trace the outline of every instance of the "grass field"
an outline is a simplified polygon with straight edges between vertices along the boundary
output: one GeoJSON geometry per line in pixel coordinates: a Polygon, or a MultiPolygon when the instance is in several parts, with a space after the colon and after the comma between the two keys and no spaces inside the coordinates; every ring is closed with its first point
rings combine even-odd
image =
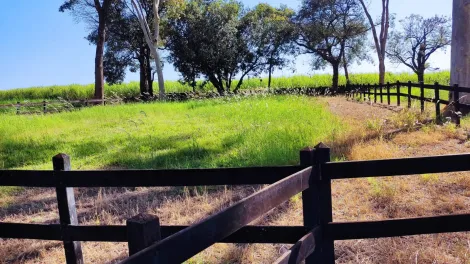
{"type": "MultiPolygon", "coordinates": [[[[384,108],[348,101],[340,97],[316,98],[290,95],[284,96],[215,99],[200,101],[131,104],[88,108],[80,111],[50,115],[15,116],[5,115],[0,120],[0,168],[13,169],[51,169],[51,157],[60,151],[72,156],[72,169],[162,168],[214,167],[297,164],[298,152],[302,147],[324,141],[331,147],[335,160],[362,160],[448,154],[468,152],[470,145],[467,132],[470,128],[469,120],[464,118],[461,130],[450,124],[442,126],[428,125],[415,132],[404,132],[391,137],[385,136],[387,131],[413,124],[423,118],[417,109],[407,110],[397,113],[384,108]]],[[[332,181],[333,221],[354,221],[469,213],[470,203],[470,174],[465,172],[414,176],[355,179],[332,181]]],[[[257,190],[263,186],[222,186],[216,187],[180,188],[75,188],[80,225],[124,225],[126,219],[139,213],[157,214],[163,225],[189,225],[227,207],[257,190]]],[[[432,235],[335,242],[337,263],[385,264],[408,263],[466,263],[470,254],[470,233],[453,233],[432,235]]],[[[57,223],[58,219],[55,190],[51,188],[11,189],[0,190],[0,221],[24,223],[57,223]]],[[[217,244],[190,259],[187,264],[224,263],[271,263],[291,245],[243,244],[217,244]]],[[[0,263],[65,263],[62,244],[52,241],[0,239],[0,263]]],[[[86,263],[115,263],[127,256],[127,243],[83,242],[82,246],[86,263]]],[[[302,225],[302,199],[297,195],[253,223],[259,225],[302,225]]]]}
{"type": "MultiPolygon", "coordinates": [[[[71,85],[61,86],[35,87],[0,91],[0,104],[10,103],[18,101],[31,101],[56,99],[60,98],[70,100],[92,98],[93,94],[94,84],[88,85],[71,85]]],[[[327,87],[331,85],[331,76],[324,73],[323,75],[283,77],[273,78],[272,83],[272,88],[327,87]]],[[[139,96],[139,86],[138,81],[124,84],[110,86],[106,85],[105,89],[106,97],[116,96],[129,98],[139,96]]],[[[433,83],[437,81],[442,84],[448,84],[450,80],[450,73],[447,71],[431,73],[425,75],[425,83],[433,83]]],[[[350,76],[352,83],[377,83],[379,76],[375,73],[366,73],[364,74],[353,74],[350,76]]],[[[409,80],[417,83],[417,78],[415,74],[404,73],[400,74],[386,73],[386,81],[391,82],[401,81],[405,82],[409,80]]],[[[266,88],[268,83],[267,79],[252,78],[244,81],[242,89],[266,88]]],[[[175,81],[168,81],[165,83],[167,92],[186,92],[193,90],[189,87],[175,81]]],[[[346,84],[345,76],[340,76],[340,85],[346,84]]],[[[215,91],[213,87],[209,84],[205,89],[215,91]]],[[[155,89],[157,89],[157,84],[155,83],[155,89]]]]}
{"type": "Polygon", "coordinates": [[[51,156],[60,152],[67,153],[73,158],[73,169],[86,169],[111,167],[130,168],[185,168],[291,164],[298,161],[297,152],[303,147],[330,137],[343,128],[340,122],[322,105],[312,98],[292,96],[255,97],[247,99],[218,99],[180,103],[131,104],[118,106],[94,107],[75,112],[43,116],[14,116],[6,115],[0,119],[0,169],[23,168],[34,169],[51,169],[51,156]]]}

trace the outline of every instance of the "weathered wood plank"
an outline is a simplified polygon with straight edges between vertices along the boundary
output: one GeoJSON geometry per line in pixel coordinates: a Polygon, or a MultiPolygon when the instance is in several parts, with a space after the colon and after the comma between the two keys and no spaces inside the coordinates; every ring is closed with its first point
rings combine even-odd
{"type": "Polygon", "coordinates": [[[279,166],[277,167],[227,168],[207,169],[165,170],[127,170],[105,171],[69,171],[65,172],[39,171],[18,171],[0,170],[0,186],[48,187],[55,187],[59,185],[59,178],[62,186],[73,187],[145,187],[168,186],[192,186],[215,185],[240,185],[271,184],[280,180],[304,168],[300,166],[279,166]]]}
{"type": "MultiPolygon", "coordinates": [[[[66,262],[68,264],[84,264],[83,256],[80,242],[69,240],[65,238],[65,228],[69,225],[78,225],[77,211],[76,210],[74,192],[73,188],[58,185],[56,188],[57,204],[59,215],[61,230],[64,237],[63,242],[65,252],[66,262]]],[[[71,167],[70,162],[70,157],[65,154],[58,154],[52,158],[53,164],[53,168],[55,173],[63,171],[70,171],[71,167]]]]}
{"type": "Polygon", "coordinates": [[[0,223],[0,238],[28,239],[52,240],[61,241],[61,230],[60,225],[56,224],[31,224],[9,223],[0,223]]]}
{"type": "Polygon", "coordinates": [[[442,233],[459,232],[470,231],[470,214],[465,214],[461,215],[453,215],[429,217],[404,219],[398,219],[377,221],[357,222],[335,222],[328,225],[329,232],[335,240],[363,239],[372,238],[390,237],[442,233]]]}
{"type": "Polygon", "coordinates": [[[273,264],[296,264],[300,263],[313,253],[316,250],[318,242],[321,241],[321,234],[320,227],[313,228],[313,230],[303,237],[279,258],[273,264]]]}
{"type": "Polygon", "coordinates": [[[274,184],[244,199],[232,206],[195,224],[188,228],[183,230],[172,236],[168,237],[146,249],[123,261],[122,263],[140,263],[140,259],[146,259],[157,254],[158,261],[162,263],[180,263],[184,261],[217,242],[227,237],[278,205],[284,202],[294,195],[303,191],[309,187],[309,182],[312,169],[313,168],[309,167],[274,184]]]}
{"type": "Polygon", "coordinates": [[[398,176],[419,174],[438,173],[448,172],[469,171],[470,169],[470,154],[460,154],[458,155],[450,155],[423,157],[419,157],[400,159],[377,160],[363,161],[335,162],[327,163],[322,167],[323,173],[328,173],[332,179],[360,178],[369,177],[392,176],[398,176]]]}

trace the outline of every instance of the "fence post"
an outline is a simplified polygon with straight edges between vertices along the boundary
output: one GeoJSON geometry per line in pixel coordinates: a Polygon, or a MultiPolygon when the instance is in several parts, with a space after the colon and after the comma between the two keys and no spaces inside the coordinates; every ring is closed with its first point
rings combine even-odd
{"type": "Polygon", "coordinates": [[[436,124],[440,124],[441,122],[440,105],[440,104],[439,83],[437,82],[435,82],[435,101],[436,119],[436,124]]]}
{"type": "MultiPolygon", "coordinates": [[[[155,243],[161,240],[160,223],[158,217],[153,215],[147,214],[140,214],[131,218],[126,221],[128,246],[129,252],[129,256],[131,256],[155,243]]],[[[156,261],[154,259],[150,259],[143,263],[153,263],[156,261]]],[[[156,256],[151,256],[153,258],[156,256]]]]}
{"type": "Polygon", "coordinates": [[[374,103],[377,103],[377,85],[375,85],[374,88],[374,103]]]}
{"type": "MultiPolygon", "coordinates": [[[[320,219],[319,188],[319,178],[313,176],[318,176],[313,170],[310,185],[308,189],[302,192],[302,198],[303,216],[304,226],[306,226],[310,229],[312,229],[320,223],[320,219]]],[[[306,167],[314,165],[314,153],[315,149],[307,147],[300,151],[300,165],[306,167]]],[[[319,263],[320,250],[315,250],[305,261],[306,264],[312,264],[319,263]]]]}
{"type": "Polygon", "coordinates": [[[391,102],[390,93],[390,84],[391,83],[387,82],[387,102],[389,106],[391,102]]]}
{"type": "Polygon", "coordinates": [[[320,224],[322,231],[322,260],[318,263],[334,264],[335,262],[334,241],[328,233],[327,229],[328,223],[333,221],[332,207],[331,184],[331,175],[326,174],[322,174],[322,167],[325,163],[330,161],[330,148],[323,143],[319,143],[315,148],[314,158],[315,168],[315,172],[320,180],[319,192],[320,196],[320,224]]]}
{"type": "Polygon", "coordinates": [[[400,84],[400,83],[401,82],[397,81],[397,106],[400,106],[401,102],[401,94],[400,87],[401,89],[400,84]]]}
{"type": "Polygon", "coordinates": [[[16,114],[19,115],[20,113],[20,108],[21,104],[18,100],[17,105],[16,114]]]}
{"type": "Polygon", "coordinates": [[[420,97],[421,109],[421,113],[423,113],[425,109],[424,98],[424,82],[420,82],[420,97]]]}
{"type": "MultiPolygon", "coordinates": [[[[74,192],[73,188],[69,188],[62,186],[62,182],[60,179],[65,174],[59,174],[58,177],[59,181],[59,185],[56,189],[61,230],[65,252],[66,262],[68,264],[83,264],[82,250],[80,242],[72,241],[68,241],[65,232],[67,226],[72,225],[78,225],[77,212],[76,212],[74,192]]],[[[58,154],[52,158],[53,164],[53,168],[55,172],[66,171],[71,171],[70,158],[67,154],[58,154]]]]}
{"type": "Polygon", "coordinates": [[[383,84],[379,84],[380,88],[380,102],[382,105],[383,101],[383,84]]]}
{"type": "Polygon", "coordinates": [[[456,124],[459,128],[460,126],[461,121],[460,118],[461,114],[460,109],[459,96],[460,98],[459,91],[459,86],[458,84],[454,84],[454,88],[453,101],[455,110],[456,120],[456,124]]]}
{"type": "Polygon", "coordinates": [[[46,114],[47,112],[47,103],[44,99],[43,104],[43,113],[46,114]]]}
{"type": "Polygon", "coordinates": [[[368,86],[367,90],[368,88],[368,98],[370,103],[371,101],[371,86],[369,82],[367,88],[368,86]]]}
{"type": "Polygon", "coordinates": [[[412,85],[411,81],[408,81],[408,108],[411,108],[411,99],[412,85]]]}

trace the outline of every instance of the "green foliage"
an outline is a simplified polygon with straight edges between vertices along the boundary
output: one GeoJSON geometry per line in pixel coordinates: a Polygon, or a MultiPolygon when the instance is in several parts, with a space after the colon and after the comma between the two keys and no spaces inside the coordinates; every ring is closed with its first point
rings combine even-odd
{"type": "MultiPolygon", "coordinates": [[[[16,101],[34,101],[46,99],[48,100],[60,98],[69,100],[93,98],[94,85],[83,85],[71,84],[73,85],[24,88],[0,91],[0,104],[5,103],[16,103],[16,101]]],[[[309,76],[299,75],[288,77],[283,77],[273,78],[272,83],[272,88],[296,88],[301,87],[305,88],[310,87],[327,87],[331,85],[331,75],[324,74],[309,76]]],[[[139,82],[132,82],[113,86],[105,85],[105,91],[106,97],[110,97],[114,95],[127,98],[139,96],[139,82]]],[[[438,82],[444,85],[448,85],[450,81],[450,71],[443,71],[427,74],[425,77],[425,83],[431,83],[438,82]]],[[[415,74],[403,73],[396,74],[390,73],[386,73],[386,81],[392,83],[398,81],[405,82],[409,80],[413,82],[417,82],[417,77],[415,74]]],[[[363,74],[352,74],[350,77],[352,83],[377,83],[377,73],[365,73],[363,74]]],[[[252,78],[244,81],[241,89],[251,89],[266,88],[268,83],[267,78],[252,78]]],[[[191,92],[193,88],[176,81],[166,81],[165,85],[167,92],[191,92]]],[[[205,86],[205,91],[216,91],[210,83],[205,86]]],[[[346,80],[344,76],[340,76],[340,85],[346,84],[346,80]]],[[[432,96],[434,91],[428,90],[426,96],[432,96]]],[[[419,94],[418,90],[414,89],[412,94],[419,94]]],[[[403,87],[401,93],[407,93],[403,87]]],[[[443,93],[442,98],[446,98],[443,93]]]]}
{"type": "Polygon", "coordinates": [[[389,39],[389,44],[387,47],[387,54],[392,63],[403,64],[410,68],[418,75],[423,75],[426,70],[431,68],[428,62],[431,55],[435,52],[441,50],[445,51],[450,44],[452,39],[451,24],[451,19],[444,16],[436,16],[424,19],[421,15],[413,14],[400,21],[402,25],[402,29],[393,31],[389,39]]]}
{"type": "MultiPolygon", "coordinates": [[[[304,0],[297,16],[294,18],[297,34],[296,42],[302,53],[314,55],[312,66],[317,69],[325,67],[328,62],[333,69],[332,89],[336,90],[338,86],[339,65],[344,61],[346,45],[353,47],[364,42],[364,36],[368,32],[362,8],[356,0],[304,0]]],[[[355,47],[357,53],[364,53],[357,51],[358,47],[355,47]]],[[[351,54],[351,49],[347,49],[351,54]]]]}
{"type": "Polygon", "coordinates": [[[60,152],[71,155],[73,169],[122,168],[148,169],[153,168],[188,168],[296,164],[298,160],[298,151],[308,145],[312,146],[323,140],[328,140],[334,130],[345,130],[344,126],[323,104],[319,104],[315,98],[296,96],[268,96],[270,97],[229,98],[172,103],[130,104],[118,106],[99,106],[85,109],[81,111],[42,116],[20,116],[4,115],[0,120],[0,169],[22,168],[27,169],[51,169],[51,157],[60,152]]]}

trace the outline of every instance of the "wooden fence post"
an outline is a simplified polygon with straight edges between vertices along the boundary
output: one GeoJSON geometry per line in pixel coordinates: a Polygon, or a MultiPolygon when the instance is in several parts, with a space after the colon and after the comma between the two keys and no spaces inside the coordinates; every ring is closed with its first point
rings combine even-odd
{"type": "Polygon", "coordinates": [[[377,103],[377,85],[374,85],[374,103],[377,103]]]}
{"type": "Polygon", "coordinates": [[[320,142],[315,148],[314,158],[315,168],[315,172],[320,180],[320,224],[322,231],[322,239],[321,243],[322,255],[321,261],[318,263],[334,264],[335,262],[334,241],[328,231],[327,224],[333,221],[332,205],[331,186],[331,175],[326,174],[322,174],[322,167],[325,163],[330,161],[330,148],[324,144],[320,142]]]}
{"type": "Polygon", "coordinates": [[[412,89],[412,85],[411,81],[408,81],[408,108],[411,108],[411,97],[412,89]]]}
{"type": "Polygon", "coordinates": [[[367,87],[368,91],[368,97],[370,103],[371,101],[371,87],[370,83],[367,85],[368,89],[367,87]]]}
{"type": "Polygon", "coordinates": [[[387,102],[389,106],[391,102],[390,93],[390,84],[391,83],[387,82],[387,102]]]}
{"type": "Polygon", "coordinates": [[[424,113],[425,108],[424,93],[424,82],[420,82],[420,97],[421,109],[421,113],[424,113]]]}
{"type": "Polygon", "coordinates": [[[459,128],[460,126],[461,121],[460,118],[461,114],[460,109],[459,96],[460,98],[459,91],[459,86],[458,84],[454,84],[453,102],[454,104],[456,119],[456,124],[459,128]]]}
{"type": "MultiPolygon", "coordinates": [[[[147,214],[140,214],[131,218],[126,221],[127,231],[127,236],[129,252],[129,256],[131,256],[161,240],[160,223],[158,217],[153,215],[147,214]]],[[[154,263],[155,259],[150,259],[144,263],[154,263]]],[[[153,258],[156,256],[151,256],[153,258]]]]}
{"type": "MultiPolygon", "coordinates": [[[[304,226],[307,226],[310,230],[320,224],[320,218],[319,189],[319,178],[311,177],[310,188],[302,192],[302,198],[303,216],[304,226]]],[[[314,165],[314,153],[315,149],[307,147],[300,151],[300,165],[306,167],[314,165]]],[[[316,250],[313,254],[308,257],[305,262],[307,264],[312,264],[319,263],[320,250],[316,250]]],[[[318,176],[318,174],[315,174],[311,176],[318,176]]],[[[312,175],[314,172],[312,169],[312,175]]]]}
{"type": "Polygon", "coordinates": [[[16,114],[19,115],[20,113],[20,108],[21,104],[18,100],[17,105],[16,114]]]}
{"type": "Polygon", "coordinates": [[[47,112],[47,103],[44,99],[43,104],[43,113],[46,114],[47,112]]]}
{"type": "Polygon", "coordinates": [[[435,82],[435,101],[436,119],[436,124],[440,124],[441,122],[440,105],[440,104],[439,83],[437,82],[435,82]]]}
{"type": "Polygon", "coordinates": [[[382,105],[383,101],[383,84],[379,84],[380,88],[380,102],[382,105]]]}
{"type": "MultiPolygon", "coordinates": [[[[66,263],[69,264],[84,264],[83,260],[81,246],[80,242],[73,241],[69,241],[65,236],[64,230],[67,226],[72,225],[78,225],[77,212],[76,212],[74,192],[73,188],[68,188],[64,186],[59,186],[55,188],[57,197],[59,214],[62,236],[65,251],[66,263]]],[[[70,158],[67,154],[59,154],[52,158],[53,164],[53,169],[58,172],[63,171],[71,171],[70,158]]],[[[60,177],[65,177],[59,174],[59,183],[61,183],[60,177]]]]}
{"type": "Polygon", "coordinates": [[[401,98],[400,83],[398,80],[396,84],[397,86],[397,106],[400,106],[401,102],[401,98]]]}

